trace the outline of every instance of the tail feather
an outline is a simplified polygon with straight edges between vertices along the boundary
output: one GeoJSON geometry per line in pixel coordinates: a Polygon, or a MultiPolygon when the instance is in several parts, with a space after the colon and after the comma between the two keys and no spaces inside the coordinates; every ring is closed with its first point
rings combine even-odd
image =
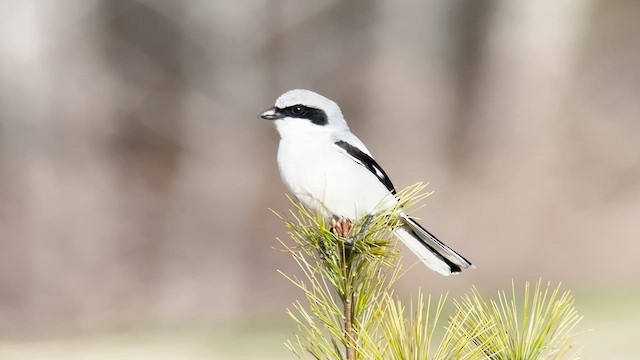
{"type": "Polygon", "coordinates": [[[411,218],[405,216],[404,219],[405,224],[397,229],[395,233],[398,238],[424,263],[431,269],[445,276],[458,273],[465,269],[473,266],[469,261],[442,242],[411,218]]]}

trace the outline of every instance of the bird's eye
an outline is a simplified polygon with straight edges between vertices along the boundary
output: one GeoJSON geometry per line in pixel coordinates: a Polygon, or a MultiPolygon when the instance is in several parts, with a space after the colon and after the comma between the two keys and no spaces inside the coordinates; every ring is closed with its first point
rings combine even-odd
{"type": "Polygon", "coordinates": [[[299,116],[304,114],[305,112],[305,107],[301,105],[296,105],[292,107],[291,108],[291,114],[295,116],[299,116]]]}

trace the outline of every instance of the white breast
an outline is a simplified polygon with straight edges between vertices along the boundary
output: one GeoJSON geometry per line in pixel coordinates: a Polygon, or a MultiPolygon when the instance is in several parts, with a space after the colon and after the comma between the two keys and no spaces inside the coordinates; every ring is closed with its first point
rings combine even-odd
{"type": "Polygon", "coordinates": [[[315,133],[308,136],[285,137],[281,139],[278,152],[278,163],[282,180],[289,189],[305,206],[314,211],[318,211],[327,217],[335,215],[355,220],[360,217],[375,211],[385,209],[395,204],[396,200],[385,187],[371,172],[348,156],[337,147],[329,135],[315,133]]]}

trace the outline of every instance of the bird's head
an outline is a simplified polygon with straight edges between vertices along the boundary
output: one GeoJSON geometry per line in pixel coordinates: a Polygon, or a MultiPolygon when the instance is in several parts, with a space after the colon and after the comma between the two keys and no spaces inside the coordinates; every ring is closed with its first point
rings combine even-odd
{"type": "Polygon", "coordinates": [[[282,137],[303,133],[314,132],[332,132],[348,130],[348,126],[338,105],[331,100],[311,91],[302,89],[296,89],[285,92],[276,101],[275,106],[267,110],[260,114],[260,118],[268,120],[274,120],[277,128],[282,137]]]}

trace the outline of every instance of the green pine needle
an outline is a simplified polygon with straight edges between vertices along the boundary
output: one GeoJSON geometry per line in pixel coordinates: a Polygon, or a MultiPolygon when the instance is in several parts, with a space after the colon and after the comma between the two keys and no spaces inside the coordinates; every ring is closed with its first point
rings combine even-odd
{"type": "Polygon", "coordinates": [[[477,289],[473,288],[471,294],[465,296],[455,302],[458,316],[464,313],[464,318],[454,321],[463,333],[480,326],[492,325],[480,337],[490,346],[482,351],[489,359],[504,360],[567,359],[578,359],[581,349],[571,352],[576,346],[574,342],[574,329],[581,320],[573,304],[574,300],[569,291],[560,293],[560,285],[551,290],[549,283],[543,288],[539,279],[532,291],[530,284],[526,282],[522,304],[518,301],[514,284],[509,297],[504,291],[498,292],[498,301],[491,300],[488,302],[484,300],[477,289]]]}
{"type": "Polygon", "coordinates": [[[297,325],[298,331],[286,344],[299,358],[310,357],[325,360],[359,359],[386,360],[411,360],[496,359],[523,360],[576,358],[580,351],[567,356],[574,347],[573,330],[581,318],[574,309],[572,296],[567,292],[560,294],[559,289],[542,289],[539,281],[532,292],[527,282],[522,305],[517,301],[513,284],[510,298],[501,291],[497,301],[486,302],[474,287],[470,294],[455,301],[456,311],[450,316],[440,343],[435,347],[433,340],[447,296],[440,296],[436,304],[420,291],[408,308],[393,294],[392,285],[407,271],[401,265],[393,230],[399,223],[401,210],[405,212],[426,198],[430,193],[423,193],[426,185],[419,183],[400,192],[397,206],[358,220],[353,224],[350,234],[358,234],[357,238],[335,236],[330,230],[327,219],[306,209],[299,203],[290,199],[293,205],[287,219],[278,215],[286,224],[293,243],[280,242],[286,252],[290,254],[303,273],[299,276],[283,275],[302,291],[307,301],[294,303],[288,314],[297,325]]]}

